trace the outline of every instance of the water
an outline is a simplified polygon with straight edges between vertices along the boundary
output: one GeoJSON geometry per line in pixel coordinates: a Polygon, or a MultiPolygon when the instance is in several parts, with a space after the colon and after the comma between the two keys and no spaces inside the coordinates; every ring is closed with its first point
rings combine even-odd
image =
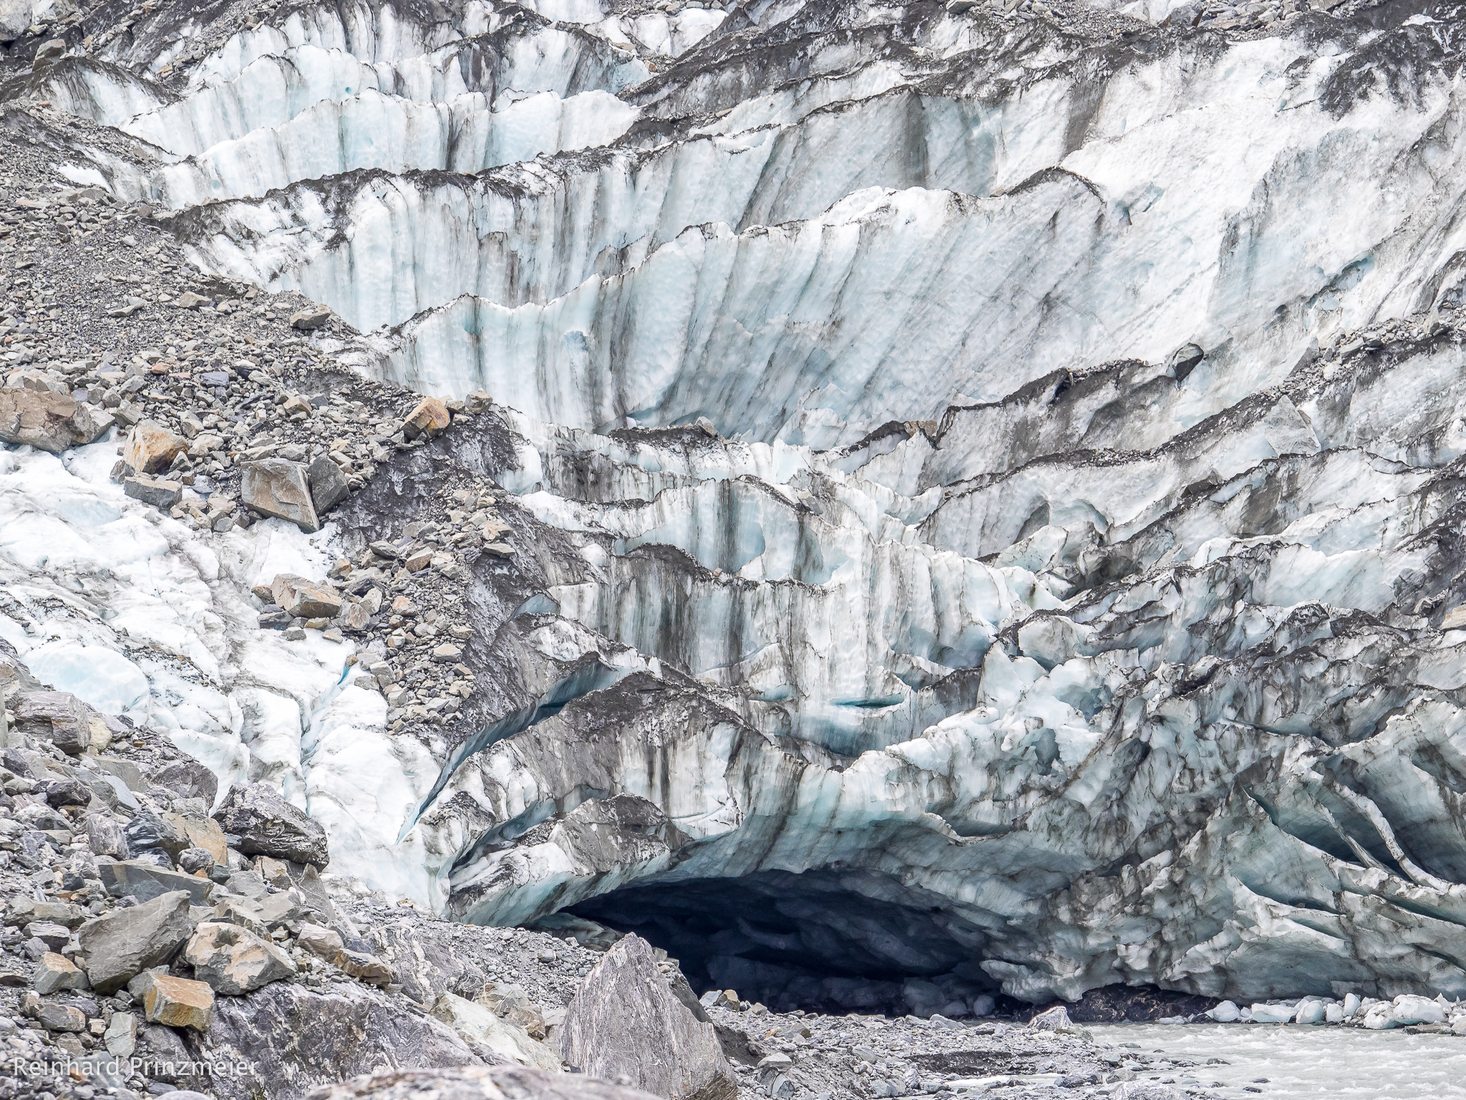
{"type": "Polygon", "coordinates": [[[1400,1031],[1371,1032],[1353,1028],[1251,1025],[1134,1025],[1090,1025],[1095,1038],[1110,1045],[1134,1044],[1139,1053],[1154,1053],[1196,1064],[1185,1070],[1139,1075],[1144,1079],[1166,1080],[1185,1087],[1198,1087],[1227,1100],[1458,1100],[1466,1100],[1466,1038],[1439,1034],[1411,1034],[1400,1031]],[[1206,1065],[1210,1059],[1223,1059],[1226,1064],[1206,1065]]]}

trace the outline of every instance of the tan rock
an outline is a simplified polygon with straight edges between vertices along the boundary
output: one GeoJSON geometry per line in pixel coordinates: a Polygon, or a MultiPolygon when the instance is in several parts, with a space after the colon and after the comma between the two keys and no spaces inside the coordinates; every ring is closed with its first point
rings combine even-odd
{"type": "Polygon", "coordinates": [[[451,422],[451,415],[445,403],[436,397],[428,396],[423,398],[405,419],[402,426],[403,433],[411,440],[421,435],[431,435],[448,427],[451,422]]]}
{"type": "Polygon", "coordinates": [[[91,443],[101,436],[113,423],[112,417],[98,408],[77,402],[65,394],[19,387],[0,387],[0,442],[31,446],[57,455],[70,448],[91,443]]]}
{"type": "Polygon", "coordinates": [[[276,981],[295,976],[297,967],[287,954],[273,943],[236,924],[224,922],[206,922],[199,925],[184,950],[184,958],[194,969],[195,975],[218,993],[226,995],[243,995],[276,981]]]}
{"type": "Polygon", "coordinates": [[[294,575],[278,575],[272,582],[270,587],[272,602],[294,616],[305,618],[332,618],[339,614],[343,605],[343,599],[340,593],[329,585],[312,581],[306,578],[294,575]]]}
{"type": "Polygon", "coordinates": [[[184,438],[154,421],[144,420],[135,425],[129,434],[122,461],[135,473],[150,474],[166,470],[170,467],[178,455],[187,451],[188,443],[184,438]]]}
{"type": "Polygon", "coordinates": [[[38,962],[33,977],[33,985],[37,993],[45,995],[61,991],[88,989],[86,975],[69,960],[62,955],[52,952],[46,952],[38,962]]]}
{"type": "Polygon", "coordinates": [[[181,831],[188,838],[190,846],[204,849],[219,864],[228,865],[228,849],[225,834],[221,827],[211,819],[200,819],[169,812],[163,815],[164,819],[181,831]]]}
{"type": "Polygon", "coordinates": [[[138,983],[146,1021],[171,1027],[186,1028],[202,1031],[207,1029],[213,1009],[214,993],[207,983],[156,972],[147,972],[138,983]]]}

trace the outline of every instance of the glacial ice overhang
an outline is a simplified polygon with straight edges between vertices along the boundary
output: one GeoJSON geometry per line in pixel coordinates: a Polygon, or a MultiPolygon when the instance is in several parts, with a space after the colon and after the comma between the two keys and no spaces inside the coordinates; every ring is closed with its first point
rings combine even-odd
{"type": "MultiPolygon", "coordinates": [[[[656,930],[676,949],[693,927],[725,946],[698,956],[708,979],[814,1001],[859,1000],[846,979],[889,984],[923,1012],[995,992],[1036,1000],[1121,982],[1236,996],[1342,991],[1466,993],[1465,616],[1461,306],[1466,246],[1461,25],[1450,5],[1352,3],[1262,32],[1198,31],[1092,7],[1065,22],[966,3],[757,0],[722,7],[567,0],[434,6],[342,0],[187,28],[169,6],[11,88],[130,135],[78,154],[76,177],[155,204],[204,269],[323,300],[380,349],[362,368],[434,393],[488,389],[505,408],[436,446],[416,474],[426,486],[462,465],[491,473],[518,498],[520,559],[477,578],[473,663],[485,688],[442,756],[443,780],[412,822],[449,913],[476,921],[531,922],[567,909],[656,930]]],[[[364,538],[378,503],[408,485],[378,486],[352,505],[364,538]]]]}

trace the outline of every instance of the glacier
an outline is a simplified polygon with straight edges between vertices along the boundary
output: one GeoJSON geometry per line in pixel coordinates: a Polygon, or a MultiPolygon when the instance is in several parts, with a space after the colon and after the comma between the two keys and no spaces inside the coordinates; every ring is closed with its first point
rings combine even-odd
{"type": "Polygon", "coordinates": [[[325,303],[361,337],[325,347],[361,373],[427,394],[490,393],[494,408],[366,485],[318,536],[266,523],[216,539],[158,520],[107,482],[101,443],[69,460],[0,451],[40,492],[3,498],[1,631],[48,681],[163,729],[229,779],[268,777],[320,816],[363,879],[463,920],[514,925],[588,919],[639,931],[676,954],[694,981],[783,1003],[981,1015],[999,994],[1035,1003],[1120,984],[1234,997],[1466,992],[1465,558],[1463,554],[1463,49],[1459,21],[1443,3],[1354,3],[1261,25],[1193,29],[1175,4],[1077,4],[1046,15],[1008,4],[763,0],[724,4],[478,0],[448,9],[381,0],[338,0],[249,19],[207,21],[165,4],[12,82],[3,94],[81,118],[107,137],[63,151],[69,177],[148,208],[202,272],[325,303]],[[246,593],[266,573],[315,571],[469,475],[501,485],[519,553],[470,578],[476,694],[446,723],[397,720],[346,642],[289,642],[257,629],[246,593]],[[99,524],[124,532],[133,565],[91,561],[77,541],[99,524]],[[76,577],[108,577],[120,618],[77,594],[76,577]],[[189,676],[136,653],[139,638],[193,667],[189,676]]]}

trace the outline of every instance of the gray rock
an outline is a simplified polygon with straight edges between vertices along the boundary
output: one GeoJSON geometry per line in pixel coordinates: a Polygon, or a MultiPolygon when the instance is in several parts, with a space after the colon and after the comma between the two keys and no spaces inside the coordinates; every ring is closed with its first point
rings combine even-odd
{"type": "Polygon", "coordinates": [[[589,973],[568,1006],[560,1034],[560,1052],[566,1063],[594,1076],[630,1081],[634,1086],[670,1100],[733,1100],[737,1095],[736,1079],[725,1057],[713,1026],[698,1020],[674,992],[658,968],[652,949],[641,938],[629,934],[612,947],[589,973]]]}
{"type": "Polygon", "coordinates": [[[124,493],[129,497],[158,508],[169,509],[182,500],[183,486],[181,482],[142,475],[125,478],[123,485],[124,493]]]}
{"type": "Polygon", "coordinates": [[[190,894],[178,890],[127,909],[121,909],[89,921],[80,929],[78,936],[85,971],[94,990],[104,994],[114,992],[143,970],[164,963],[171,958],[192,932],[194,923],[190,915],[190,894]]]}
{"type": "Polygon", "coordinates": [[[99,864],[98,871],[102,882],[114,896],[129,896],[144,902],[179,890],[187,893],[193,905],[207,905],[214,890],[214,884],[207,879],[167,869],[140,860],[130,860],[99,864]]]}
{"type": "Polygon", "coordinates": [[[49,741],[69,755],[102,750],[110,741],[110,729],[102,716],[74,696],[63,692],[45,691],[26,691],[17,695],[12,704],[15,729],[19,734],[49,741]]]}
{"type": "Polygon", "coordinates": [[[290,319],[291,327],[299,331],[316,331],[326,326],[334,318],[331,310],[324,306],[318,305],[304,308],[293,313],[290,319]]]}
{"type": "Polygon", "coordinates": [[[288,802],[271,788],[263,784],[252,784],[233,788],[214,816],[226,831],[239,837],[239,850],[250,855],[265,855],[324,868],[329,862],[327,838],[324,828],[303,811],[288,802]]]}
{"type": "Polygon", "coordinates": [[[152,774],[152,782],[180,796],[200,798],[210,808],[217,799],[218,781],[214,773],[203,764],[191,758],[185,758],[172,762],[152,774]]]}
{"type": "Polygon", "coordinates": [[[241,483],[241,499],[245,506],[262,515],[286,520],[309,532],[318,531],[321,525],[315,508],[305,467],[300,463],[277,458],[261,460],[244,464],[241,483]]]}
{"type": "Polygon", "coordinates": [[[317,992],[292,982],[276,982],[243,997],[221,997],[216,1001],[206,1044],[197,1036],[184,1037],[194,1055],[207,1062],[243,1061],[252,1067],[247,1075],[217,1074],[206,1087],[196,1080],[190,1084],[222,1100],[296,1100],[313,1087],[387,1068],[403,1068],[427,1065],[446,1068],[475,1065],[483,1062],[447,1025],[406,1008],[380,991],[352,983],[317,992]]]}
{"type": "Polygon", "coordinates": [[[337,463],[324,454],[314,460],[308,468],[307,475],[312,499],[317,515],[324,515],[342,501],[349,494],[349,481],[337,463]]]}

